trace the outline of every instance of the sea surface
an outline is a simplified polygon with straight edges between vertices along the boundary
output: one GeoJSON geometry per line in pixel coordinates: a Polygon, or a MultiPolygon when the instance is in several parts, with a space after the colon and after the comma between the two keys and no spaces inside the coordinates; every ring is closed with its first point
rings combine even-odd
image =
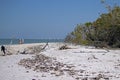
{"type": "MultiPolygon", "coordinates": [[[[53,42],[63,42],[65,40],[63,39],[24,39],[23,42],[24,40],[24,44],[31,43],[45,43],[50,42],[48,43],[53,42]]],[[[0,39],[0,45],[4,45],[15,44],[19,44],[19,41],[21,40],[17,39],[0,39]]]]}

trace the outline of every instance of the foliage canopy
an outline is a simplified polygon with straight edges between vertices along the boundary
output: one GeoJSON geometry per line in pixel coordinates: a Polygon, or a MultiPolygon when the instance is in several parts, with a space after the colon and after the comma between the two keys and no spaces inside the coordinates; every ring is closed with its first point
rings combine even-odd
{"type": "Polygon", "coordinates": [[[119,47],[120,49],[120,7],[118,6],[114,6],[114,8],[112,9],[107,9],[110,11],[107,13],[101,14],[99,18],[96,21],[92,22],[87,22],[84,24],[79,24],[75,27],[74,31],[73,31],[66,36],[65,41],[65,42],[69,42],[78,44],[91,45],[95,45],[97,48],[97,46],[102,47],[119,47]]]}

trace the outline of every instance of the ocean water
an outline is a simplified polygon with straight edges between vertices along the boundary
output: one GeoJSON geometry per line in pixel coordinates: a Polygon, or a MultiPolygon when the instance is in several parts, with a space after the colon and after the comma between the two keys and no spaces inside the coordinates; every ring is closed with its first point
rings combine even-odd
{"type": "MultiPolygon", "coordinates": [[[[43,43],[46,42],[44,43],[49,42],[63,42],[65,40],[63,39],[24,39],[24,44],[31,43],[43,43]]],[[[0,45],[4,45],[13,44],[19,44],[19,39],[0,39],[0,45]]]]}

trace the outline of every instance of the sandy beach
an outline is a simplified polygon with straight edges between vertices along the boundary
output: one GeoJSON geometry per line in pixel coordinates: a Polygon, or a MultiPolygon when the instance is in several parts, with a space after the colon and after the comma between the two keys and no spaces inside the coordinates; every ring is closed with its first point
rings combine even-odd
{"type": "Polygon", "coordinates": [[[33,44],[27,44],[9,45],[5,45],[5,46],[7,49],[6,55],[4,57],[3,54],[0,50],[0,80],[120,80],[120,50],[118,49],[113,50],[103,49],[97,49],[93,47],[89,46],[85,46],[68,44],[66,45],[70,48],[68,49],[59,50],[60,47],[64,45],[63,43],[51,43],[42,50],[42,48],[47,44],[45,43],[35,43],[33,44]],[[35,59],[36,54],[39,58],[35,59]],[[43,60],[42,58],[44,58],[44,60],[43,60]],[[42,60],[44,61],[42,62],[41,62],[42,60]],[[28,65],[29,63],[29,67],[28,65]]]}

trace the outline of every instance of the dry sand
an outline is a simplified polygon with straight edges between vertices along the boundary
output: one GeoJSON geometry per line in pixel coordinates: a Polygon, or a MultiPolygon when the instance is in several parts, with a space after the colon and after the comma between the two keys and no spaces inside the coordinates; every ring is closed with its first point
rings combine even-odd
{"type": "MultiPolygon", "coordinates": [[[[39,50],[34,50],[35,49],[36,49],[35,46],[39,47],[38,46],[42,47],[46,44],[44,43],[38,43],[36,44],[30,44],[12,45],[6,45],[8,51],[6,56],[2,56],[3,53],[0,50],[0,80],[120,80],[120,50],[108,50],[110,51],[103,49],[96,49],[93,47],[87,46],[83,46],[67,45],[72,49],[59,50],[59,47],[64,44],[62,43],[49,43],[49,46],[46,47],[44,51],[43,49],[40,53],[32,54],[19,54],[22,52],[27,51],[27,53],[31,52],[32,49],[33,51],[32,53],[39,50]],[[56,61],[60,62],[69,66],[70,67],[69,69],[73,71],[70,73],[75,73],[70,75],[67,71],[66,72],[65,70],[63,75],[54,75],[50,73],[52,72],[37,72],[32,69],[25,68],[24,66],[17,64],[19,63],[21,59],[29,58],[33,58],[32,56],[36,55],[37,54],[42,54],[56,59],[56,61]],[[29,50],[30,48],[30,52],[29,50]]],[[[57,74],[56,72],[55,74],[57,74]]]]}

